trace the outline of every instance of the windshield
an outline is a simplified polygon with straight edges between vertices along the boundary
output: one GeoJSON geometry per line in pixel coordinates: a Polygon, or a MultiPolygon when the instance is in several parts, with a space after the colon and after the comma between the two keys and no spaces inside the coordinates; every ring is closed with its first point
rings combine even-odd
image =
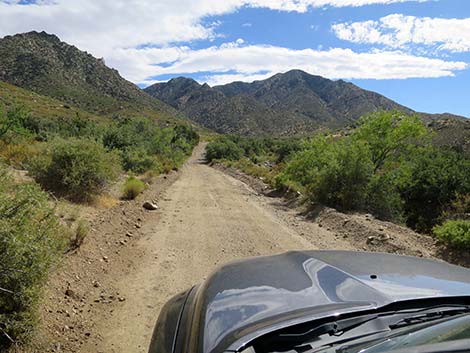
{"type": "MultiPolygon", "coordinates": [[[[463,339],[470,339],[470,315],[466,315],[455,318],[410,332],[405,332],[404,334],[390,338],[384,340],[367,348],[358,351],[362,353],[372,353],[387,352],[394,349],[412,347],[427,344],[433,344],[463,339]]],[[[340,351],[344,353],[349,352],[358,352],[357,349],[346,349],[340,351]]]]}
{"type": "Polygon", "coordinates": [[[449,305],[447,306],[438,306],[411,311],[407,310],[399,312],[386,312],[366,315],[328,322],[307,327],[293,327],[286,330],[272,333],[252,343],[255,353],[300,352],[345,353],[360,353],[387,352],[394,349],[405,348],[428,344],[434,344],[463,339],[470,339],[470,307],[463,305],[449,305]]]}

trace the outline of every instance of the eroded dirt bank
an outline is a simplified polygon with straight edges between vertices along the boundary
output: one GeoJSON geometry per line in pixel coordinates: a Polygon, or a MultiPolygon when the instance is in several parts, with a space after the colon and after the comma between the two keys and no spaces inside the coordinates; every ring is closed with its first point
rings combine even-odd
{"type": "Polygon", "coordinates": [[[154,324],[162,305],[173,295],[202,280],[220,264],[237,258],[278,253],[295,249],[328,249],[381,250],[432,257],[434,244],[431,239],[419,236],[405,228],[376,220],[366,215],[343,215],[333,210],[324,209],[315,214],[301,215],[299,211],[286,207],[280,198],[266,197],[237,178],[204,164],[202,160],[204,145],[199,145],[190,160],[179,173],[170,176],[154,185],[137,201],[111,209],[100,221],[82,249],[65,260],[64,270],[53,276],[42,316],[45,324],[45,344],[49,350],[65,352],[141,353],[146,352],[154,324]],[[160,207],[158,211],[145,211],[140,207],[144,198],[157,200],[160,207]]]}

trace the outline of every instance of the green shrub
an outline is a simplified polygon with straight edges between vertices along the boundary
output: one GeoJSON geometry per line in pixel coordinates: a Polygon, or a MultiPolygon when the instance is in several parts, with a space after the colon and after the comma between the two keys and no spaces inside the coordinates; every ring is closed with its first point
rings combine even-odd
{"type": "Polygon", "coordinates": [[[148,170],[157,169],[162,171],[175,169],[179,168],[190,153],[199,140],[199,136],[191,127],[182,125],[171,128],[161,128],[149,119],[141,118],[134,118],[130,119],[121,119],[117,123],[106,130],[103,137],[103,145],[109,149],[120,151],[123,161],[123,166],[125,170],[132,171],[136,173],[142,173],[148,170]]]}
{"type": "Polygon", "coordinates": [[[368,151],[364,145],[345,140],[338,143],[331,144],[327,150],[323,151],[321,158],[322,168],[318,170],[316,175],[307,186],[312,198],[313,199],[327,205],[339,208],[344,210],[359,209],[364,207],[366,203],[367,187],[372,174],[372,165],[368,155],[368,151]]]}
{"type": "Polygon", "coordinates": [[[217,159],[237,160],[241,158],[244,154],[244,150],[231,140],[227,138],[221,138],[209,143],[206,147],[206,159],[210,162],[217,159]]]}
{"type": "Polygon", "coordinates": [[[433,232],[438,238],[446,243],[451,246],[459,248],[470,249],[470,221],[466,220],[450,220],[439,226],[433,227],[433,232]]]}
{"type": "Polygon", "coordinates": [[[367,187],[367,195],[364,209],[378,218],[381,219],[396,221],[401,223],[404,221],[403,202],[396,183],[397,175],[398,171],[391,172],[382,174],[374,174],[371,178],[367,187]]]}
{"type": "Polygon", "coordinates": [[[420,231],[428,232],[440,219],[443,212],[448,209],[460,194],[468,194],[470,191],[470,161],[457,153],[452,151],[429,147],[419,149],[407,161],[403,168],[409,169],[403,177],[398,183],[402,198],[404,202],[404,207],[407,218],[407,224],[411,227],[420,231]]]}
{"type": "Polygon", "coordinates": [[[123,189],[123,193],[122,198],[125,199],[130,200],[135,199],[138,195],[144,191],[146,187],[145,183],[138,179],[132,176],[128,177],[124,184],[123,189]]]}
{"type": "Polygon", "coordinates": [[[117,118],[113,121],[97,121],[81,118],[80,116],[57,118],[37,118],[28,113],[24,108],[14,107],[4,111],[0,110],[0,144],[9,146],[14,144],[20,146],[27,146],[33,142],[49,142],[59,138],[66,139],[74,138],[79,139],[86,139],[103,143],[107,150],[113,150],[122,157],[123,169],[137,173],[143,173],[148,170],[159,170],[164,168],[157,162],[164,159],[166,170],[168,165],[171,165],[170,170],[179,168],[191,153],[194,147],[199,141],[199,136],[190,125],[181,125],[163,128],[157,124],[152,119],[135,117],[129,118],[117,118]]]}
{"type": "Polygon", "coordinates": [[[49,190],[72,199],[82,201],[91,199],[91,197],[102,192],[109,182],[116,178],[120,170],[120,161],[118,156],[114,153],[106,151],[102,145],[94,141],[72,138],[67,140],[59,139],[55,140],[51,145],[49,150],[43,155],[35,159],[31,165],[31,171],[36,180],[44,187],[49,190]]]}
{"type": "Polygon", "coordinates": [[[371,178],[373,167],[366,146],[348,139],[336,141],[330,137],[318,136],[306,143],[302,151],[294,154],[286,168],[276,180],[278,186],[284,185],[293,186],[298,190],[305,190],[311,199],[318,202],[345,210],[363,207],[366,203],[368,182],[371,178]]]}
{"type": "Polygon", "coordinates": [[[121,157],[124,170],[129,171],[140,174],[150,170],[159,170],[159,163],[157,162],[155,157],[150,155],[144,148],[140,147],[129,147],[121,151],[121,157]]]}
{"type": "Polygon", "coordinates": [[[49,270],[62,252],[66,244],[67,239],[63,236],[64,231],[50,206],[47,195],[37,185],[14,185],[6,174],[4,168],[0,167],[0,351],[10,342],[6,335],[16,342],[23,342],[33,330],[37,318],[36,308],[43,284],[44,284],[49,270]]]}

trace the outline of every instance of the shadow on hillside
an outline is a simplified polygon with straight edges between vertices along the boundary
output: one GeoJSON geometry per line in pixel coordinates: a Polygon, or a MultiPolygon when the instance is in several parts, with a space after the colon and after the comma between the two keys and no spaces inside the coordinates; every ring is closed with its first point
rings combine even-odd
{"type": "Polygon", "coordinates": [[[445,261],[453,264],[470,268],[470,257],[467,251],[462,249],[458,249],[442,245],[441,245],[437,251],[436,250],[436,255],[440,258],[445,261]]]}

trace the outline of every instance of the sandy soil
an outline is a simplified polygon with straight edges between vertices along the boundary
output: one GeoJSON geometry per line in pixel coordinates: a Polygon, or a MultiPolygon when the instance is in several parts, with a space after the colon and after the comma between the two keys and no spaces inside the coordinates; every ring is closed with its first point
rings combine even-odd
{"type": "Polygon", "coordinates": [[[347,215],[325,208],[306,213],[300,208],[289,207],[287,200],[267,196],[249,181],[205,165],[202,160],[204,144],[196,148],[192,157],[179,173],[161,179],[136,201],[122,204],[112,209],[95,224],[93,233],[78,252],[67,257],[62,267],[51,278],[42,313],[44,325],[42,351],[69,352],[137,353],[146,352],[160,308],[173,295],[201,281],[220,264],[237,258],[278,253],[294,249],[340,249],[385,251],[423,256],[433,256],[435,249],[431,239],[390,223],[377,221],[371,215],[347,215]],[[156,199],[160,207],[158,211],[144,211],[141,206],[143,200],[156,199]]]}

